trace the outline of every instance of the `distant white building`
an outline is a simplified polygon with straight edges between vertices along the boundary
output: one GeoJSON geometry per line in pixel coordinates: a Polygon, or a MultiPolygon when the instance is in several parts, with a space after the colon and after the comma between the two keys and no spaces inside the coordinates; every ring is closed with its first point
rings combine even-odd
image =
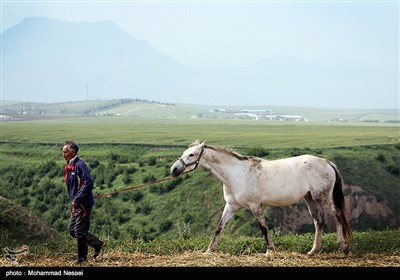
{"type": "Polygon", "coordinates": [[[308,120],[303,117],[304,116],[297,115],[281,115],[281,120],[285,120],[298,121],[306,121],[308,120]]]}
{"type": "Polygon", "coordinates": [[[268,109],[234,109],[216,108],[218,109],[213,109],[209,111],[231,114],[232,114],[237,118],[245,118],[257,120],[277,120],[284,121],[282,120],[291,121],[308,121],[304,116],[298,115],[280,115],[274,114],[272,110],[268,109]]]}
{"type": "Polygon", "coordinates": [[[1,121],[6,120],[12,120],[13,118],[13,117],[5,115],[0,115],[0,119],[1,121]]]}

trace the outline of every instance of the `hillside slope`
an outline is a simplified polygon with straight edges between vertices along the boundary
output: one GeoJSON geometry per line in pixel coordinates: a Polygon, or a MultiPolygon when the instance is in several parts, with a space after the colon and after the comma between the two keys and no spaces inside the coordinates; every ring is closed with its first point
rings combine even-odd
{"type": "MultiPolygon", "coordinates": [[[[212,234],[222,213],[224,203],[222,185],[216,178],[200,168],[170,181],[98,198],[95,205],[92,227],[93,231],[104,237],[151,240],[163,237],[186,237],[195,234],[212,234]]],[[[351,227],[358,230],[398,228],[400,224],[399,216],[400,212],[400,173],[398,168],[400,161],[400,145],[376,145],[361,147],[322,149],[286,149],[269,150],[268,159],[280,158],[304,153],[315,154],[333,160],[342,172],[346,186],[345,193],[351,227]]],[[[65,232],[65,223],[69,216],[68,201],[62,176],[63,165],[57,152],[49,154],[49,151],[56,151],[54,145],[36,145],[20,143],[2,144],[1,151],[7,155],[13,154],[18,164],[12,164],[0,170],[2,186],[0,195],[5,196],[24,206],[60,232],[65,232]]],[[[95,180],[95,195],[126,188],[166,177],[171,163],[175,161],[180,149],[161,146],[117,145],[107,144],[103,145],[87,144],[83,155],[90,167],[95,180]]],[[[278,207],[267,209],[266,214],[269,227],[282,232],[313,232],[313,226],[304,203],[299,203],[291,207],[278,207]]],[[[234,234],[249,236],[257,236],[261,234],[254,218],[248,210],[240,210],[224,230],[234,234]]],[[[327,225],[330,230],[332,225],[327,219],[327,225]]],[[[242,154],[252,153],[241,149],[242,154]]],[[[7,208],[2,211],[13,211],[7,208]]],[[[11,226],[16,227],[14,221],[11,226]]]]}
{"type": "Polygon", "coordinates": [[[0,242],[4,245],[14,242],[14,240],[20,244],[23,243],[37,242],[52,241],[59,238],[58,233],[35,215],[25,208],[6,198],[0,196],[0,242]]]}

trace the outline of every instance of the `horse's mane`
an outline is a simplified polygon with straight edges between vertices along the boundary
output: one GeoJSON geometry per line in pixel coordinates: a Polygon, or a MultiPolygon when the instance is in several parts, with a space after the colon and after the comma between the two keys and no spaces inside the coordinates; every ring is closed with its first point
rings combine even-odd
{"type": "Polygon", "coordinates": [[[215,151],[221,152],[226,154],[231,155],[240,160],[247,160],[254,159],[254,157],[252,156],[244,156],[240,154],[233,150],[233,148],[214,147],[213,146],[206,145],[203,147],[211,149],[215,151]]]}
{"type": "MultiPolygon", "coordinates": [[[[235,149],[232,148],[216,147],[208,145],[205,144],[204,147],[215,151],[224,153],[228,155],[230,155],[240,160],[246,160],[259,161],[260,159],[260,158],[253,156],[244,156],[233,150],[235,149]]],[[[192,147],[200,144],[200,143],[197,139],[196,141],[189,145],[189,147],[192,147]]]]}

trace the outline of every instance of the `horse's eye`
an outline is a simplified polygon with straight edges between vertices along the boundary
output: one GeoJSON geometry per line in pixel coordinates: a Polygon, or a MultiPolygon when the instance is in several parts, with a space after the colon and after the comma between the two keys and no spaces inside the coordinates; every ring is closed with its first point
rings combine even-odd
{"type": "Polygon", "coordinates": [[[192,153],[188,155],[190,156],[188,157],[193,157],[195,155],[192,153]]]}

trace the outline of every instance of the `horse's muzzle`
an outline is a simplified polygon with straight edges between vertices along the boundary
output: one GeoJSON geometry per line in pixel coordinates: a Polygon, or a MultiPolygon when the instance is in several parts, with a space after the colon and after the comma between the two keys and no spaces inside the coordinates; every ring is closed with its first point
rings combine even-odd
{"type": "Polygon", "coordinates": [[[172,177],[176,177],[178,176],[184,171],[185,167],[184,164],[183,166],[179,160],[175,162],[172,166],[170,170],[170,173],[172,177]]]}

